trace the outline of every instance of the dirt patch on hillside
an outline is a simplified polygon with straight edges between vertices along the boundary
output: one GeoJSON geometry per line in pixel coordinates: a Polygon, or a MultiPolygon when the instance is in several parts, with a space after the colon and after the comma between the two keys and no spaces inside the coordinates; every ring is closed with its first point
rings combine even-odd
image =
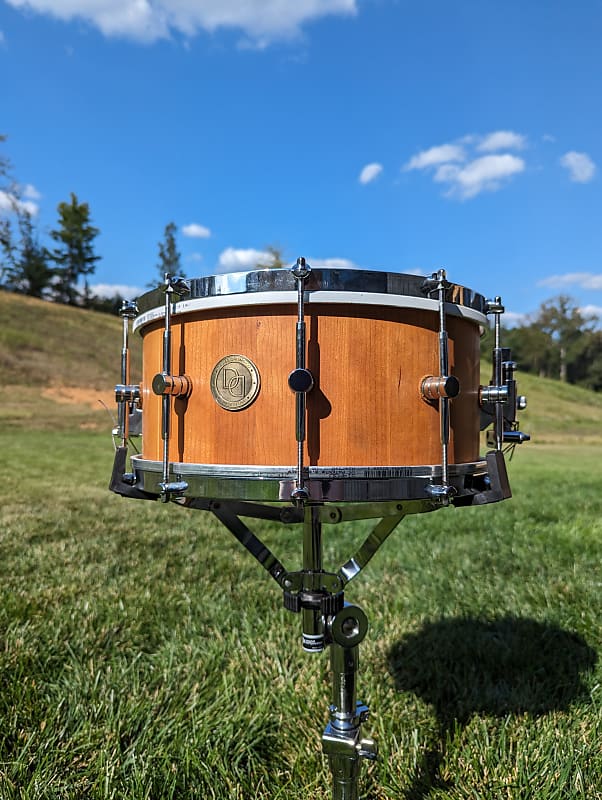
{"type": "Polygon", "coordinates": [[[85,406],[95,410],[104,405],[110,409],[113,409],[115,405],[115,398],[114,391],[105,390],[101,391],[94,389],[75,387],[48,387],[42,390],[42,396],[61,404],[85,406]]]}

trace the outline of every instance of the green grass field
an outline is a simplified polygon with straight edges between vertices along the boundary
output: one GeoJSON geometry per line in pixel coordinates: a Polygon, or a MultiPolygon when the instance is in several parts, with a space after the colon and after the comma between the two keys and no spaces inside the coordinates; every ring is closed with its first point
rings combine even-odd
{"type": "MultiPolygon", "coordinates": [[[[327,654],[307,655],[300,647],[300,617],[285,611],[276,585],[220,524],[202,512],[119,498],[106,490],[113,457],[107,413],[57,389],[83,385],[48,379],[25,396],[5,386],[0,421],[5,470],[0,532],[0,800],[44,798],[174,798],[324,800],[330,797],[330,774],[321,755],[320,737],[327,719],[330,689],[327,654]]],[[[345,595],[365,609],[372,628],[361,647],[360,698],[368,702],[373,714],[362,730],[379,741],[380,760],[362,769],[362,799],[483,798],[602,798],[602,576],[602,497],[599,443],[602,438],[602,397],[528,378],[529,407],[523,425],[546,443],[525,444],[508,466],[514,495],[508,502],[474,509],[448,509],[407,518],[345,595]]],[[[301,528],[253,522],[253,526],[288,567],[300,568],[301,528]]],[[[371,523],[355,523],[325,528],[326,566],[338,567],[352,553],[371,523]]],[[[119,322],[92,315],[81,318],[87,335],[107,326],[102,348],[113,349],[118,368],[119,322]]],[[[89,387],[99,390],[116,379],[103,373],[89,387]]]]}

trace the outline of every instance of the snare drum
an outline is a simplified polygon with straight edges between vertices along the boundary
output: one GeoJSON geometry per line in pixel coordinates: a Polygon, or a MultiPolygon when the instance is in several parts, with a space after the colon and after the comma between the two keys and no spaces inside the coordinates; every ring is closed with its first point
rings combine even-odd
{"type": "MultiPolygon", "coordinates": [[[[313,269],[305,285],[306,363],[314,384],[306,396],[306,434],[303,449],[304,473],[312,502],[424,499],[426,488],[442,471],[440,403],[424,397],[423,379],[440,374],[440,305],[424,287],[424,277],[364,270],[313,269]]],[[[295,395],[287,380],[295,365],[298,298],[295,280],[289,269],[268,269],[191,280],[189,293],[174,304],[171,319],[171,364],[174,375],[187,382],[180,395],[172,398],[168,452],[170,475],[188,485],[185,496],[268,501],[290,500],[298,456],[295,395]]],[[[450,375],[459,381],[459,393],[449,404],[448,480],[459,495],[487,470],[479,455],[480,409],[480,330],[487,325],[485,298],[469,289],[451,284],[444,307],[450,375]]],[[[162,436],[162,396],[152,382],[162,372],[164,339],[164,296],[159,288],[141,297],[134,327],[143,337],[143,376],[140,389],[143,423],[142,453],[132,459],[138,487],[159,495],[164,447],[162,436]]]]}

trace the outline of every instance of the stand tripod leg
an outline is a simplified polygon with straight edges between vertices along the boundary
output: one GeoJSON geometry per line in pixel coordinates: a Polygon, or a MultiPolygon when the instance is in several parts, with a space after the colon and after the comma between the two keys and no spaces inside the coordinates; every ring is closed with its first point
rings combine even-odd
{"type": "Polygon", "coordinates": [[[368,624],[364,612],[357,606],[347,605],[328,622],[332,641],[330,647],[330,658],[333,686],[330,719],[322,738],[324,752],[328,757],[333,780],[333,800],[359,800],[358,783],[361,758],[376,759],[377,749],[374,740],[361,737],[361,723],[367,719],[369,712],[368,707],[357,701],[356,685],[359,662],[359,644],[366,635],[368,624]]]}

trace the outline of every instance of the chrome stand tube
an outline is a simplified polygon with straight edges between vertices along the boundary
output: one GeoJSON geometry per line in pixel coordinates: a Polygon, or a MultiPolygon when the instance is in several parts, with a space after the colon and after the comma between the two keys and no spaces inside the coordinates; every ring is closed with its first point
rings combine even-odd
{"type": "MultiPolygon", "coordinates": [[[[306,505],[304,511],[303,544],[303,591],[309,595],[323,590],[322,547],[322,524],[319,506],[306,505]]],[[[321,608],[302,607],[302,647],[307,652],[321,652],[324,648],[324,629],[322,612],[321,608]]]]}
{"type": "Polygon", "coordinates": [[[332,677],[332,703],[330,707],[330,718],[322,737],[323,749],[328,758],[332,776],[333,800],[359,800],[358,786],[361,758],[373,760],[377,757],[377,746],[373,740],[361,737],[361,724],[368,719],[369,709],[365,704],[357,701],[357,674],[359,666],[359,645],[367,633],[368,623],[364,612],[358,606],[346,605],[343,609],[330,619],[328,628],[332,641],[330,648],[330,662],[332,677]]]}

